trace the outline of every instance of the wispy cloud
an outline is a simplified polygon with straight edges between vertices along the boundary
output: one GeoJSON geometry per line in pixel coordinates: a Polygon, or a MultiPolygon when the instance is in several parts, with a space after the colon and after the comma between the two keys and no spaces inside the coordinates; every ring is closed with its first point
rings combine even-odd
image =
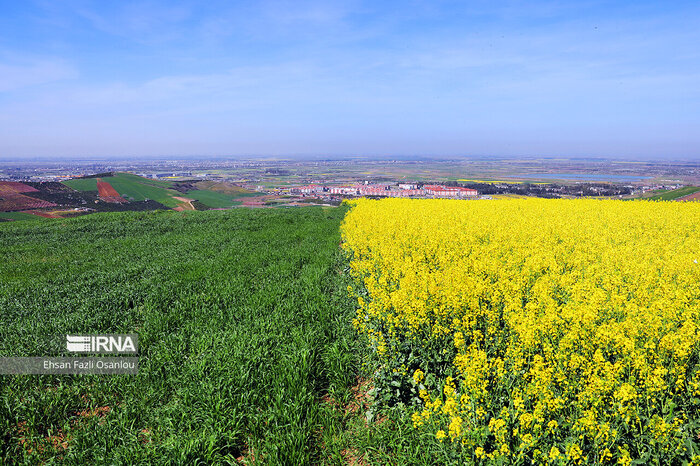
{"type": "Polygon", "coordinates": [[[262,0],[258,2],[196,1],[106,2],[77,0],[60,7],[48,1],[27,12],[21,4],[0,26],[16,28],[0,39],[0,47],[13,51],[12,59],[0,57],[0,137],[18,148],[31,132],[65,144],[65,135],[80,131],[91,148],[128,137],[139,139],[139,147],[174,147],[167,141],[220,141],[222,152],[226,144],[244,139],[248,147],[283,148],[286,140],[291,151],[320,150],[357,150],[430,151],[466,152],[491,146],[495,153],[545,151],[565,153],[567,141],[580,150],[658,147],[660,141],[693,141],[700,156],[700,137],[690,129],[700,124],[700,91],[696,83],[700,75],[700,7],[687,2],[663,6],[645,0],[633,3],[550,1],[521,2],[387,1],[262,0]]]}
{"type": "Polygon", "coordinates": [[[49,58],[26,59],[18,61],[8,62],[3,62],[0,57],[0,92],[9,92],[29,88],[33,86],[76,78],[79,74],[76,68],[70,65],[61,59],[49,58]]]}
{"type": "Polygon", "coordinates": [[[87,20],[91,26],[102,32],[142,43],[163,43],[175,39],[181,39],[187,35],[185,24],[191,17],[193,8],[187,6],[148,2],[116,2],[116,7],[108,11],[104,11],[104,3],[100,2],[96,4],[83,6],[76,10],[77,15],[87,20]]]}

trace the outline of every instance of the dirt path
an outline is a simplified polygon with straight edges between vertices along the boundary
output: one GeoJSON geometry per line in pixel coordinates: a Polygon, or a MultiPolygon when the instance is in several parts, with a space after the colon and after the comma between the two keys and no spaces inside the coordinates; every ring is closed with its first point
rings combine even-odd
{"type": "Polygon", "coordinates": [[[180,201],[180,204],[176,207],[172,209],[176,211],[192,210],[196,210],[192,203],[195,199],[192,199],[181,197],[174,196],[173,198],[179,201],[180,201]]]}

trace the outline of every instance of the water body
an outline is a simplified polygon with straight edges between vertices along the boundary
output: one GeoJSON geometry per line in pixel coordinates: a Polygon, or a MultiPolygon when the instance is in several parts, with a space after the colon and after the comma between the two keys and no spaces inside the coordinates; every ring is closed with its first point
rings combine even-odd
{"type": "Polygon", "coordinates": [[[601,174],[582,174],[560,173],[538,173],[536,174],[529,174],[522,177],[525,178],[534,179],[533,178],[559,180],[593,181],[607,181],[628,182],[644,180],[652,177],[645,176],[623,175],[601,174]]]}

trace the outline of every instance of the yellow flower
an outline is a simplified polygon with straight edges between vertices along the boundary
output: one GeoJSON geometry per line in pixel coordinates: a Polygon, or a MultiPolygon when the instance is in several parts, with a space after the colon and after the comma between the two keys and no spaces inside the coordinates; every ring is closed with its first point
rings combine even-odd
{"type": "Polygon", "coordinates": [[[449,434],[452,441],[461,435],[462,429],[462,425],[463,421],[461,417],[456,416],[452,418],[449,427],[449,434]]]}
{"type": "Polygon", "coordinates": [[[560,450],[555,446],[553,446],[550,450],[549,454],[549,458],[553,460],[556,460],[560,458],[561,456],[560,450]]]}
{"type": "Polygon", "coordinates": [[[618,451],[620,456],[617,463],[623,466],[630,466],[632,461],[630,454],[626,447],[627,446],[618,446],[618,451]]]}
{"type": "Polygon", "coordinates": [[[577,464],[581,464],[584,459],[582,450],[579,445],[573,444],[568,447],[567,452],[567,457],[571,460],[577,464]]]}
{"type": "Polygon", "coordinates": [[[424,372],[419,369],[418,369],[414,372],[413,376],[413,380],[414,380],[416,384],[420,384],[424,379],[425,375],[424,372]]]}
{"type": "MultiPolygon", "coordinates": [[[[420,364],[454,355],[446,378],[432,398],[421,391],[420,397],[431,417],[413,417],[415,427],[440,429],[454,441],[467,439],[463,432],[488,428],[500,446],[485,457],[499,457],[502,444],[513,445],[510,435],[520,436],[523,446],[533,437],[533,457],[561,456],[553,438],[574,438],[591,447],[584,452],[578,445],[567,446],[567,460],[578,463],[592,459],[612,461],[612,448],[621,464],[629,460],[617,432],[624,431],[654,439],[654,449],[680,462],[684,444],[694,433],[687,427],[693,413],[681,412],[693,396],[700,396],[700,374],[687,365],[700,357],[696,336],[700,333],[700,268],[697,264],[700,203],[625,201],[524,199],[484,201],[386,199],[381,201],[354,200],[341,228],[343,250],[349,254],[358,308],[353,325],[371,343],[380,366],[406,372],[406,342],[428,359],[420,364]],[[666,418],[663,409],[675,404],[676,420],[666,418]]],[[[426,379],[421,369],[409,374],[417,385],[426,379]]]]}

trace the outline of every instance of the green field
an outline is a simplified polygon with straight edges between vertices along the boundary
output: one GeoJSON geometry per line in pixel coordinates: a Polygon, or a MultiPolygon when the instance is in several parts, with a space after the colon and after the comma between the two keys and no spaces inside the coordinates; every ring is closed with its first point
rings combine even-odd
{"type": "Polygon", "coordinates": [[[128,173],[119,173],[115,174],[127,179],[131,179],[140,183],[149,185],[157,187],[168,188],[172,188],[175,183],[173,181],[165,180],[161,180],[146,178],[136,175],[128,173]]]}
{"type": "Polygon", "coordinates": [[[27,213],[19,212],[0,212],[0,219],[7,219],[16,221],[21,220],[46,220],[43,217],[27,213]]]}
{"type": "MultiPolygon", "coordinates": [[[[96,178],[76,178],[71,180],[63,181],[62,183],[76,190],[81,191],[97,191],[96,178]]],[[[110,178],[104,178],[107,180],[111,180],[111,176],[110,178]]]]}
{"type": "Polygon", "coordinates": [[[242,195],[235,195],[218,192],[202,190],[191,190],[182,196],[193,199],[201,202],[207,206],[213,208],[225,208],[240,204],[240,201],[234,200],[242,195]]]}
{"type": "Polygon", "coordinates": [[[658,194],[657,194],[646,199],[653,200],[674,200],[694,193],[700,191],[700,187],[690,186],[686,186],[675,190],[667,191],[662,191],[658,194]]]}
{"type": "Polygon", "coordinates": [[[237,460],[267,464],[343,464],[343,415],[331,407],[344,404],[353,396],[348,387],[355,383],[354,333],[350,323],[355,309],[345,290],[348,284],[339,250],[339,224],[346,210],[309,207],[289,210],[173,211],[101,214],[43,223],[5,222],[0,227],[0,356],[49,355],[68,333],[139,333],[140,370],[137,376],[0,376],[0,463],[21,464],[237,464],[237,460]]]}
{"type": "MultiPolygon", "coordinates": [[[[65,334],[138,333],[140,370],[135,376],[0,376],[0,464],[184,464],[351,465],[533,464],[528,457],[516,452],[508,458],[478,461],[474,447],[440,437],[426,426],[415,428],[413,414],[420,413],[412,367],[423,353],[415,340],[398,341],[395,363],[382,360],[366,335],[358,335],[353,327],[357,304],[369,294],[351,278],[350,254],[341,253],[339,231],[347,206],[282,209],[235,209],[224,211],[160,211],[107,213],[41,222],[2,222],[0,230],[0,357],[57,355],[65,343],[65,334]],[[347,296],[349,284],[356,297],[347,296]]],[[[668,406],[666,415],[692,413],[683,434],[699,432],[700,424],[687,406],[668,406]]],[[[494,449],[494,437],[486,425],[468,431],[473,441],[494,449]]],[[[433,365],[451,361],[452,339],[445,344],[435,341],[433,365]]],[[[497,396],[489,391],[494,403],[510,403],[511,390],[497,396]]],[[[446,391],[436,390],[433,398],[447,406],[446,391]]],[[[430,372],[424,385],[443,382],[430,372]]],[[[503,412],[500,408],[485,413],[493,420],[503,412]]],[[[594,464],[595,456],[589,456],[580,464],[594,464]]],[[[646,447],[654,440],[634,439],[646,447]]],[[[377,268],[378,279],[391,276],[377,268]]],[[[548,464],[577,464],[555,459],[548,464]]],[[[517,429],[521,421],[514,416],[511,424],[517,429]]],[[[577,441],[575,435],[554,441],[577,441]]],[[[688,338],[697,340],[695,326],[688,338]]],[[[654,464],[642,459],[633,464],[654,464]]],[[[698,451],[692,442],[687,451],[698,451]]]]}
{"type": "Polygon", "coordinates": [[[238,197],[253,196],[259,195],[259,193],[244,188],[238,185],[224,181],[200,181],[195,184],[196,188],[202,190],[219,192],[227,194],[237,195],[238,197]]]}
{"type": "MultiPolygon", "coordinates": [[[[124,197],[130,200],[137,201],[141,201],[149,199],[159,202],[168,207],[176,207],[180,202],[172,197],[182,195],[174,190],[168,188],[173,184],[166,181],[153,180],[127,173],[117,173],[110,177],[105,177],[103,181],[110,183],[112,187],[124,197]]],[[[75,179],[63,182],[68,186],[80,191],[97,191],[97,185],[96,178],[88,178],[86,179],[75,179]]]]}
{"type": "MultiPolygon", "coordinates": [[[[127,173],[117,173],[110,177],[105,177],[103,181],[108,182],[125,198],[135,201],[142,201],[148,199],[154,200],[168,207],[175,207],[181,202],[173,198],[174,196],[191,198],[199,201],[211,208],[222,208],[231,207],[240,203],[236,198],[259,195],[242,188],[225,183],[207,182],[199,182],[204,186],[211,186],[211,189],[200,189],[188,191],[186,195],[171,188],[174,183],[168,181],[154,180],[127,173]]],[[[97,191],[97,183],[95,178],[67,180],[63,183],[79,191],[97,191]]]]}

